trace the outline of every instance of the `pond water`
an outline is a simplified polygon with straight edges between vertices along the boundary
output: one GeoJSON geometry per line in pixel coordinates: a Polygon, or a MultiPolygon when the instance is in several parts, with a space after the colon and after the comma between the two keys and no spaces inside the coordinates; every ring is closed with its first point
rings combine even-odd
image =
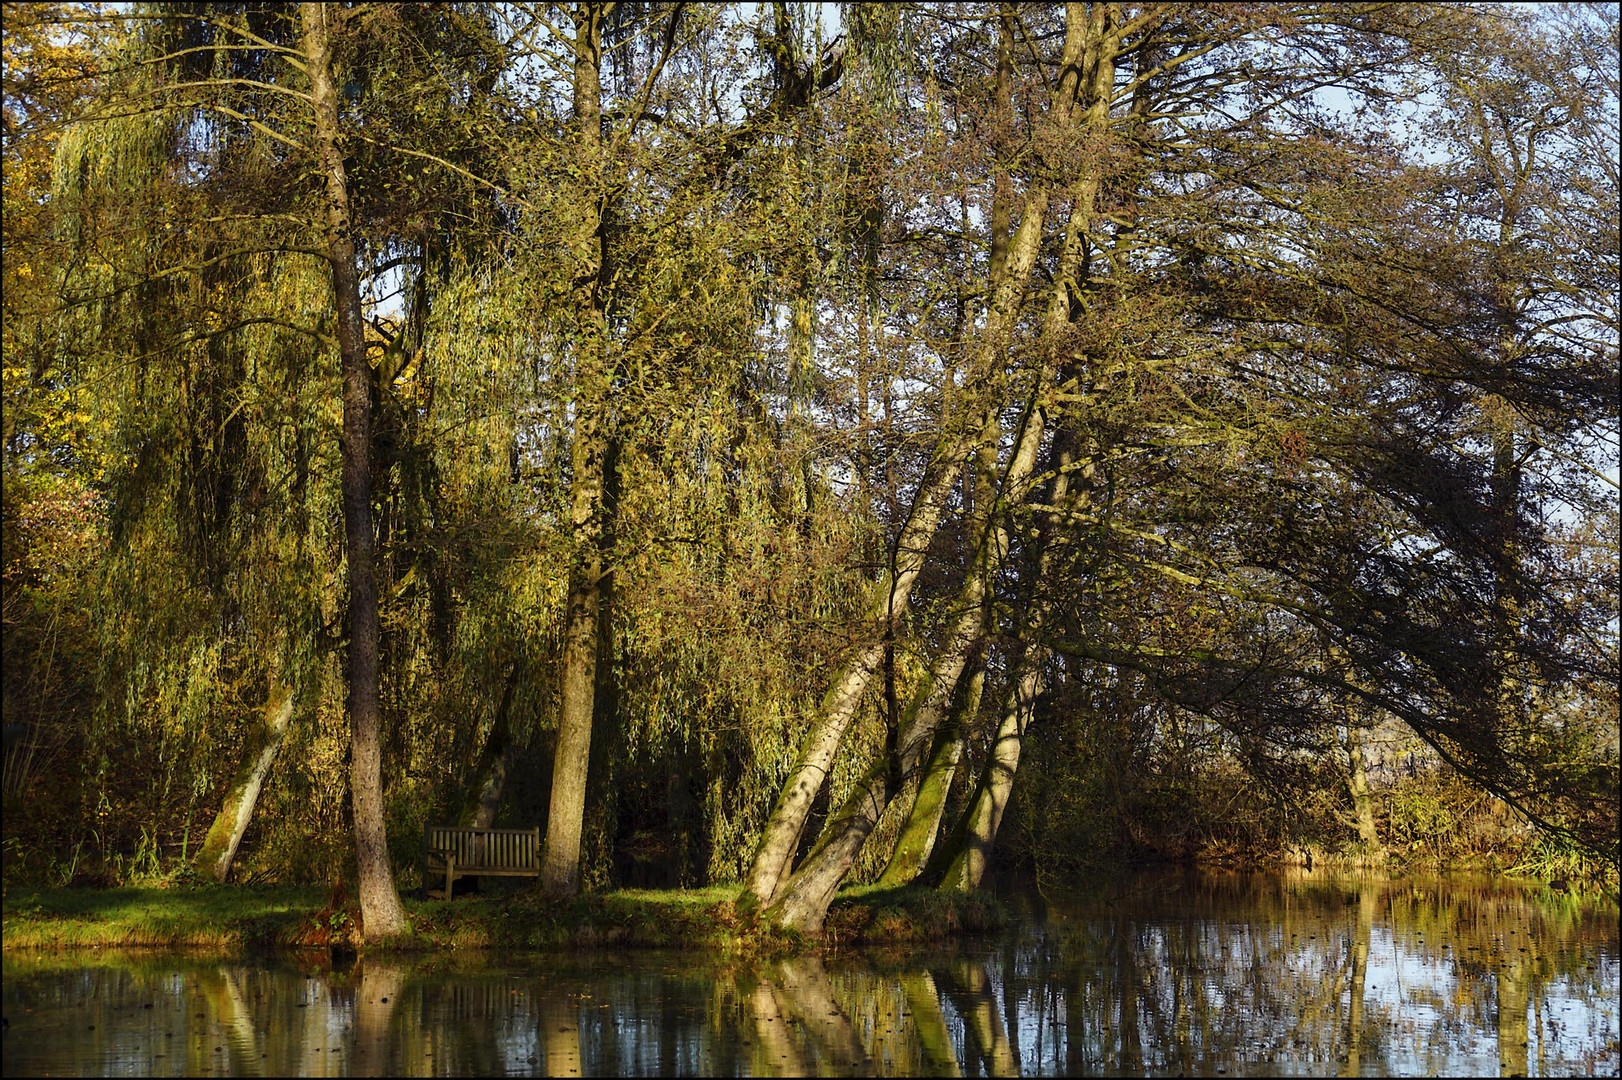
{"type": "Polygon", "coordinates": [[[1085,896],[1021,890],[1005,896],[1019,923],[1001,936],[925,951],[854,951],[747,965],[689,953],[453,954],[332,964],[325,953],[243,958],[157,952],[4,955],[5,1075],[379,1075],[507,1074],[576,1075],[1063,1075],[1090,1074],[1531,1075],[1616,1074],[1619,1067],[1618,913],[1501,879],[1389,879],[1285,874],[1156,873],[1111,880],[1085,896]]]}

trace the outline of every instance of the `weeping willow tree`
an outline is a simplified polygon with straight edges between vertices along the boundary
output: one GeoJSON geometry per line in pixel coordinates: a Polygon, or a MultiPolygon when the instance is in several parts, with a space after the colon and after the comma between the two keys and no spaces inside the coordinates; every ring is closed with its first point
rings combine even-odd
{"type": "Polygon", "coordinates": [[[1615,211],[1602,89],[1561,48],[1605,51],[1603,28],[1544,38],[1531,17],[1433,6],[1286,9],[845,5],[837,28],[812,6],[576,5],[216,5],[60,13],[61,26],[96,26],[94,75],[70,102],[30,252],[29,309],[7,305],[7,405],[20,349],[38,374],[27,430],[66,432],[36,462],[81,477],[93,526],[66,599],[96,660],[84,731],[82,823],[202,838],[208,872],[259,878],[357,877],[372,937],[401,928],[391,877],[418,865],[424,823],[545,825],[547,890],[738,879],[774,919],[812,930],[848,879],[978,885],[1033,760],[1044,799],[1086,761],[1154,772],[1191,744],[1278,791],[1314,785],[1349,711],[1411,730],[1460,771],[1564,835],[1593,837],[1616,768],[1607,757],[1604,517],[1585,466],[1614,416],[1614,264],[1588,258],[1615,211]],[[1404,141],[1409,121],[1430,125],[1426,152],[1404,141]]]}

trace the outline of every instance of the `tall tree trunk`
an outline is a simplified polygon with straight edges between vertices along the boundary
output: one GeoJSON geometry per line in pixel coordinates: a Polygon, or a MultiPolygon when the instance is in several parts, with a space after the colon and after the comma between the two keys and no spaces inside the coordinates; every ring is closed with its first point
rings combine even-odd
{"type": "Polygon", "coordinates": [[[337,9],[308,1],[299,6],[314,107],[314,137],[325,177],[328,244],[343,375],[342,481],[349,590],[349,708],[351,723],[351,786],[363,936],[371,942],[408,934],[411,929],[394,883],[387,847],[381,776],[379,686],[379,619],[374,567],[370,453],[370,372],[366,356],[361,298],[327,19],[337,9]]]}
{"type": "Polygon", "coordinates": [[[610,369],[607,353],[606,290],[602,279],[606,256],[603,225],[605,161],[601,125],[601,33],[607,5],[580,2],[573,11],[575,25],[573,106],[577,132],[578,167],[583,181],[578,195],[574,306],[576,335],[575,412],[571,459],[573,476],[570,502],[573,552],[561,658],[559,719],[547,829],[538,887],[552,897],[573,896],[579,889],[581,844],[595,703],[604,564],[602,547],[610,369]]]}
{"type": "MultiPolygon", "coordinates": [[[[906,778],[916,772],[942,721],[965,666],[985,635],[987,620],[986,590],[990,577],[1002,565],[1009,538],[998,514],[992,514],[980,537],[957,601],[958,617],[931,669],[929,678],[908,707],[893,750],[877,760],[825,828],[815,847],[791,878],[770,910],[773,918],[782,925],[805,932],[820,931],[828,906],[883,812],[906,778]]],[[[1050,391],[1051,369],[1044,365],[1003,482],[1002,495],[1008,503],[1021,500],[1038,455],[1044,424],[1044,398],[1050,391]]]]}
{"type": "Polygon", "coordinates": [[[273,675],[260,722],[254,725],[246,739],[241,763],[197,857],[196,867],[220,883],[225,882],[242,838],[254,812],[264,779],[273,763],[292,717],[294,700],[293,688],[277,675],[273,675]]]}
{"type": "MultiPolygon", "coordinates": [[[[1042,331],[1048,356],[1041,369],[1000,488],[1001,507],[989,511],[957,603],[958,619],[913,706],[897,742],[894,760],[877,763],[857,786],[771,908],[779,924],[806,932],[820,931],[828,907],[876,823],[904,779],[918,769],[922,755],[934,737],[970,653],[983,636],[986,623],[985,590],[990,577],[1000,568],[1008,550],[1008,534],[999,516],[1024,500],[1042,441],[1059,337],[1068,324],[1085,253],[1098,187],[1096,162],[1070,186],[1071,204],[1065,239],[1042,331]]],[[[1055,122],[1066,131],[1085,121],[1100,133],[1107,127],[1116,41],[1108,12],[1070,3],[1059,85],[1055,91],[1055,122]]],[[[1008,257],[1012,274],[1025,258],[1026,219],[1008,257]]]]}
{"type": "MultiPolygon", "coordinates": [[[[882,631],[847,662],[828,691],[773,808],[752,861],[745,897],[767,906],[781,898],[806,819],[869,682],[882,663],[886,637],[904,614],[909,596],[967,457],[979,446],[982,430],[963,428],[965,418],[976,424],[997,396],[1008,337],[1023,300],[1040,247],[1050,192],[1037,184],[1025,199],[1023,214],[998,277],[988,282],[992,301],[954,412],[942,417],[942,434],[931,462],[930,476],[917,495],[892,552],[890,571],[877,584],[870,615],[881,622],[882,631]]],[[[1055,104],[1067,110],[1077,87],[1072,73],[1081,55],[1082,29],[1072,18],[1061,59],[1065,74],[1055,92],[1055,104]]]]}

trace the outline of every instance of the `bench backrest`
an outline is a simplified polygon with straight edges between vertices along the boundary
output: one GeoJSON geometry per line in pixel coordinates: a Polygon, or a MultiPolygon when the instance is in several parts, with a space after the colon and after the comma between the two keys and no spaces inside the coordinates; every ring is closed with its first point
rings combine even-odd
{"type": "Polygon", "coordinates": [[[471,869],[482,866],[498,869],[539,869],[540,842],[539,829],[504,829],[440,826],[428,826],[426,844],[429,852],[449,851],[454,853],[457,866],[471,869]]]}

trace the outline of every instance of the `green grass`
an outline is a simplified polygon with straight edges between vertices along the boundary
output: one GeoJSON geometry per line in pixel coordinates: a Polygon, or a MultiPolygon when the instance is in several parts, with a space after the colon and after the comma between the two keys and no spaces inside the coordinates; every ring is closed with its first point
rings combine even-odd
{"type": "MultiPolygon", "coordinates": [[[[736,885],[692,890],[620,890],[557,905],[525,889],[506,896],[405,902],[415,932],[411,947],[430,949],[491,948],[566,949],[601,947],[690,948],[741,954],[782,954],[818,944],[906,944],[993,929],[1001,923],[1000,907],[983,895],[954,896],[921,889],[855,889],[841,895],[830,912],[826,933],[818,943],[764,924],[754,912],[740,911],[734,903],[736,885]]],[[[5,950],[156,946],[253,947],[358,946],[358,911],[352,903],[335,904],[326,889],[206,885],[168,888],[67,889],[7,888],[3,898],[3,945],[5,950]]]]}
{"type": "Polygon", "coordinates": [[[321,908],[326,890],[288,887],[250,888],[200,886],[175,888],[124,887],[108,889],[6,888],[3,899],[3,927],[0,931],[4,949],[179,945],[220,946],[271,943],[292,932],[303,919],[321,908]]]}

